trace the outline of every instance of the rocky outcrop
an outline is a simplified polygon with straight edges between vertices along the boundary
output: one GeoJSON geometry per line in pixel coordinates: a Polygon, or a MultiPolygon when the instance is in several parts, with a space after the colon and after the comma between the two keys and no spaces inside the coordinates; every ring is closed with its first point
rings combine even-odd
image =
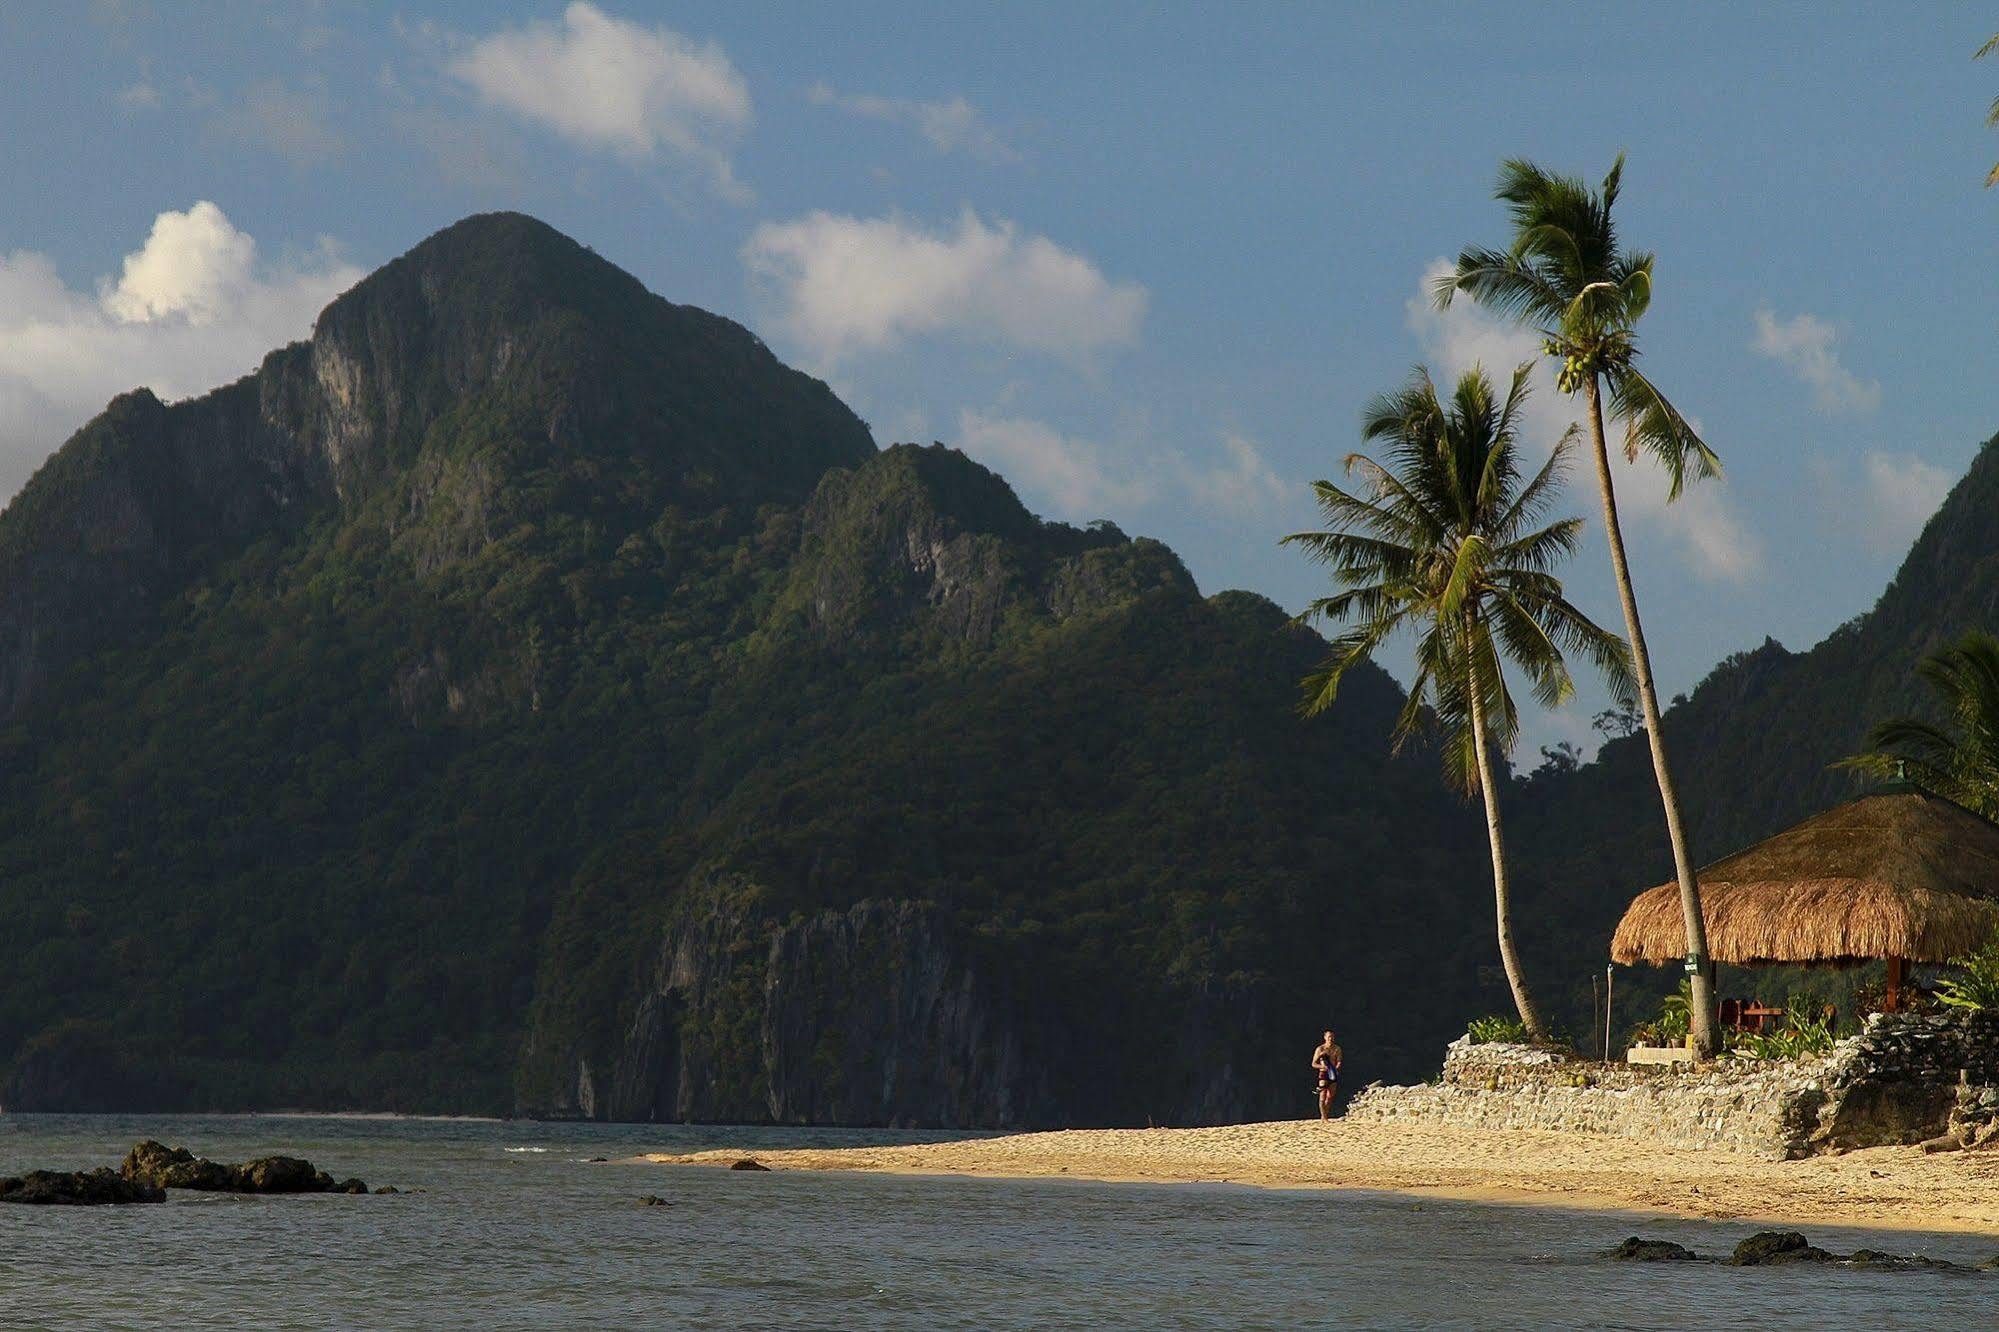
{"type": "Polygon", "coordinates": [[[132,1183],[153,1188],[180,1188],[199,1191],[264,1194],[327,1193],[367,1194],[367,1186],[357,1178],[338,1181],[306,1160],[282,1155],[259,1158],[240,1164],[222,1164],[194,1155],[185,1148],[170,1148],[152,1139],[137,1143],[120,1166],[119,1175],[132,1183]]]}
{"type": "Polygon", "coordinates": [[[686,912],[662,941],[653,975],[610,1070],[593,1070],[580,1059],[568,1103],[524,1109],[614,1120],[876,1125],[1015,1125],[1045,1110],[1046,1087],[1005,1005],[996,1000],[937,909],[916,902],[870,902],[779,925],[748,909],[720,906],[686,912]]]}
{"type": "Polygon", "coordinates": [[[0,1203],[55,1205],[102,1205],[165,1202],[165,1194],[162,1188],[146,1182],[130,1180],[106,1167],[87,1172],[32,1171],[20,1177],[0,1178],[0,1203]]]}

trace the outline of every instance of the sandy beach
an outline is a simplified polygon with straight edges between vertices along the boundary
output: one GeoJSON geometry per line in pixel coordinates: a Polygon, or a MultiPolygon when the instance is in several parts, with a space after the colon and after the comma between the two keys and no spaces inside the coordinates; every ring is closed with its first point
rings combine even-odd
{"type": "MultiPolygon", "coordinates": [[[[1227,1183],[1289,1189],[1365,1189],[1489,1202],[1654,1212],[1717,1220],[1999,1234],[1999,1154],[1926,1154],[1915,1148],[1879,1148],[1795,1161],[1775,1161],[1738,1153],[1671,1148],[1615,1137],[1358,1122],[1288,1121],[1198,1129],[1066,1130],[907,1146],[772,1151],[756,1158],[773,1169],[1006,1177],[1066,1177],[1114,1181],[1227,1183]]],[[[725,1166],[743,1153],[647,1154],[646,1161],[676,1165],[725,1166]]]]}

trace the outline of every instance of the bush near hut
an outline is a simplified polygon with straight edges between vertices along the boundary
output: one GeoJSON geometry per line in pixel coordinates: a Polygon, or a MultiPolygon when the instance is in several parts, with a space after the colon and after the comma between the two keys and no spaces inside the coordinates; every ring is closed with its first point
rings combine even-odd
{"type": "Polygon", "coordinates": [[[1516,1018],[1498,1015],[1488,1015],[1471,1020],[1467,1027],[1467,1035],[1473,1044],[1520,1043],[1527,1041],[1528,1036],[1524,1023],[1516,1018]]]}
{"type": "Polygon", "coordinates": [[[1940,980],[1935,987],[1935,996],[1938,1002],[1949,1007],[1970,1010],[1999,1009],[1999,933],[1977,950],[1953,960],[1952,965],[1959,969],[1959,974],[1940,980]]]}

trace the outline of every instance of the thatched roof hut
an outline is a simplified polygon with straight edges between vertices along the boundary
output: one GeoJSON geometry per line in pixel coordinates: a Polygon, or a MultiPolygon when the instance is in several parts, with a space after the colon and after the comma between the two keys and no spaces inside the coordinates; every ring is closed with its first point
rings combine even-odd
{"type": "MultiPolygon", "coordinates": [[[[1699,871],[1710,954],[1716,962],[1739,965],[1852,963],[1872,959],[1937,963],[1974,951],[1999,927],[1999,825],[1950,801],[1902,784],[1834,807],[1699,871]]],[[[1685,932],[1677,881],[1669,881],[1637,896],[1612,937],[1611,957],[1623,964],[1677,962],[1685,955],[1685,932]]]]}

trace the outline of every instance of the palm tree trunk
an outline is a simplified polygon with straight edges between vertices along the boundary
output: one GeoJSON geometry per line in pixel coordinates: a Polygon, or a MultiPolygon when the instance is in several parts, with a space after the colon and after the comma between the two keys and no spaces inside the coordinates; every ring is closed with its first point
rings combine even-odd
{"type": "Polygon", "coordinates": [[[1712,1059],[1719,1049],[1712,964],[1709,960],[1700,894],[1664,743],[1656,691],[1627,561],[1608,458],[1598,378],[1593,373],[1587,380],[1592,439],[1608,544],[1633,660],[1633,668],[1681,896],[1691,994],[1690,1026],[1698,1056],[1712,1059]]]}
{"type": "Polygon", "coordinates": [[[1495,772],[1487,741],[1483,700],[1474,680],[1469,690],[1474,747],[1485,811],[1493,873],[1497,936],[1501,959],[1518,1014],[1532,1041],[1548,1040],[1546,1025],[1527,985],[1513,934],[1509,881],[1495,772]]]}

